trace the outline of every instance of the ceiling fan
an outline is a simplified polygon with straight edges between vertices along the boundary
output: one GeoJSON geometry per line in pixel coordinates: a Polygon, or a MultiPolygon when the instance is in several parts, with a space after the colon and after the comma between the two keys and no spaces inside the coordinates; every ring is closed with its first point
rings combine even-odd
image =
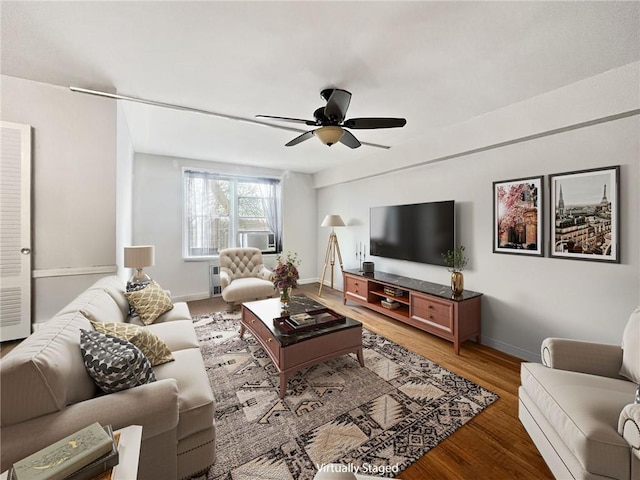
{"type": "Polygon", "coordinates": [[[316,109],[313,114],[315,120],[309,120],[286,117],[263,115],[256,115],[256,117],[272,119],[282,121],[300,123],[310,126],[320,127],[306,132],[288,142],[285,146],[294,146],[314,136],[318,137],[325,145],[330,146],[338,142],[342,143],[352,149],[360,147],[361,143],[348,129],[371,129],[403,127],[406,123],[406,118],[387,118],[373,117],[345,119],[351,98],[351,93],[345,90],[337,89],[325,89],[321,91],[321,97],[327,102],[326,106],[316,109]]]}
{"type": "Polygon", "coordinates": [[[182,105],[163,102],[125,95],[70,86],[70,90],[77,93],[91,95],[167,108],[252,124],[303,133],[285,145],[291,146],[301,142],[315,135],[324,143],[329,146],[340,141],[351,148],[358,148],[361,144],[388,150],[388,146],[367,142],[360,142],[349,132],[344,128],[361,129],[388,128],[401,127],[406,124],[406,120],[401,118],[357,118],[344,120],[351,96],[348,91],[337,89],[326,89],[321,92],[322,97],[327,101],[327,106],[318,108],[314,113],[315,120],[309,120],[261,115],[257,115],[257,117],[300,123],[307,125],[321,127],[309,132],[305,132],[299,128],[278,125],[268,122],[182,105]]]}

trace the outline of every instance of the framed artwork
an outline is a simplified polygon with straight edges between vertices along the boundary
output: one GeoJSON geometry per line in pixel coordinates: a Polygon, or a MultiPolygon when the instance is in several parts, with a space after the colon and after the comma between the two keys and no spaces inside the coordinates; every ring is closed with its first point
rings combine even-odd
{"type": "Polygon", "coordinates": [[[495,182],[493,184],[494,209],[493,232],[493,253],[500,253],[538,256],[543,256],[543,198],[543,176],[525,178],[495,182]]]}
{"type": "Polygon", "coordinates": [[[609,167],[550,175],[550,202],[552,215],[550,233],[550,257],[620,263],[619,241],[620,243],[619,225],[620,211],[619,178],[620,166],[609,167]]]}

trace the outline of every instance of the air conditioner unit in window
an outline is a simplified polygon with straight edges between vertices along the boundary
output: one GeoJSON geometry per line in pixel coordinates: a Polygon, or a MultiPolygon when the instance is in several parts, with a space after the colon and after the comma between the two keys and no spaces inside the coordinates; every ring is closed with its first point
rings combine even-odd
{"type": "Polygon", "coordinates": [[[254,231],[250,232],[242,232],[239,234],[240,238],[240,247],[251,247],[260,249],[263,252],[276,252],[275,237],[273,233],[265,231],[254,231]]]}

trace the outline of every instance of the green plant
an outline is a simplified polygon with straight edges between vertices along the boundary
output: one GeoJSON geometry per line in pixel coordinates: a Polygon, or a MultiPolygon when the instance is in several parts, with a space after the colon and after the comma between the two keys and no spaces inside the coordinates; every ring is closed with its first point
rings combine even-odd
{"type": "Polygon", "coordinates": [[[468,263],[469,258],[464,255],[465,249],[464,245],[460,245],[453,250],[449,250],[445,253],[440,253],[446,265],[451,272],[459,272],[463,270],[468,263]]]}

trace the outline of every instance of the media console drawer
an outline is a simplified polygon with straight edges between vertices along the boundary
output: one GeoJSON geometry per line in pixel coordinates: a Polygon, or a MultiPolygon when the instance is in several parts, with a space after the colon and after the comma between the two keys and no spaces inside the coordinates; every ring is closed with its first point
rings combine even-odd
{"type": "Polygon", "coordinates": [[[453,334],[454,325],[453,321],[454,307],[452,303],[437,300],[433,297],[429,297],[411,292],[411,318],[415,320],[421,321],[447,331],[453,334]]]}
{"type": "Polygon", "coordinates": [[[368,295],[369,289],[367,280],[359,277],[355,277],[348,275],[345,278],[345,290],[346,294],[355,297],[364,301],[368,301],[368,295]]]}
{"type": "Polygon", "coordinates": [[[343,272],[343,304],[350,300],[382,314],[413,326],[419,329],[453,342],[455,354],[459,354],[460,344],[466,340],[475,337],[477,343],[480,344],[481,322],[481,293],[465,290],[460,296],[453,296],[450,287],[382,272],[367,273],[351,270],[343,272]],[[402,290],[405,294],[391,298],[399,305],[397,309],[384,308],[382,301],[386,299],[385,287],[402,290]]]}

